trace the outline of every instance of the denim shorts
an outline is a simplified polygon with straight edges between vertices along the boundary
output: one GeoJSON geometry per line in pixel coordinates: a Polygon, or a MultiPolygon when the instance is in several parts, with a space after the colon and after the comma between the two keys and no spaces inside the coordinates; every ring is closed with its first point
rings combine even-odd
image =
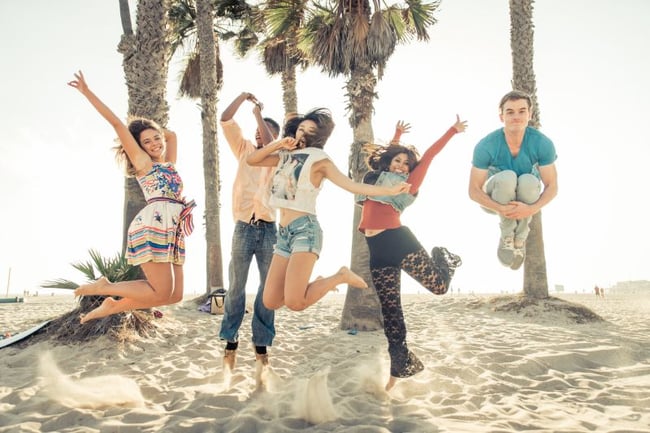
{"type": "Polygon", "coordinates": [[[281,226],[278,227],[278,238],[274,250],[274,254],[287,258],[293,253],[304,252],[310,252],[319,256],[322,248],[323,238],[322,230],[318,221],[315,215],[305,215],[295,219],[285,227],[281,226]]]}

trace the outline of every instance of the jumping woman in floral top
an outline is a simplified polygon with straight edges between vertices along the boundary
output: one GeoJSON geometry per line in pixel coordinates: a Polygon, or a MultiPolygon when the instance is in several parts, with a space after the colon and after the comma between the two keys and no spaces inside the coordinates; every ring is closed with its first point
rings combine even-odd
{"type": "Polygon", "coordinates": [[[189,235],[193,229],[191,211],[195,205],[193,201],[187,203],[182,195],[183,187],[182,181],[174,166],[177,153],[177,142],[175,133],[163,129],[154,122],[147,119],[134,119],[127,126],[90,90],[81,71],[67,84],[77,89],[115,130],[121,143],[116,152],[126,167],[127,175],[136,176],[148,203],[136,216],[129,226],[126,256],[129,264],[140,265],[147,280],[125,281],[111,284],[104,276],[90,284],[81,286],[75,290],[75,296],[98,295],[107,297],[100,306],[81,317],[81,323],[126,311],[172,304],[183,299],[183,266],[185,258],[185,235],[189,235]],[[113,296],[121,298],[117,301],[113,296]]]}

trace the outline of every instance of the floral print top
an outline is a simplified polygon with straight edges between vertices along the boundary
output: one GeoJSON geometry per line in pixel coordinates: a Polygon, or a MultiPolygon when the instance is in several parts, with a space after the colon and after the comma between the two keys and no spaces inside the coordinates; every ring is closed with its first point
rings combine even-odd
{"type": "Polygon", "coordinates": [[[137,178],[146,200],[148,201],[154,198],[167,198],[182,202],[183,198],[182,194],[183,188],[183,184],[181,179],[172,162],[154,163],[151,170],[143,176],[137,178]]]}

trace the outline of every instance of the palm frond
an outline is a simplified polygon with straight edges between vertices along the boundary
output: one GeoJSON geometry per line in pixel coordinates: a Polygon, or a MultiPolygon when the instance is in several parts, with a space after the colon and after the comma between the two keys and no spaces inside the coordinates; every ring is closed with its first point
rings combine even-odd
{"type": "Polygon", "coordinates": [[[372,17],[367,39],[368,53],[368,59],[372,65],[385,63],[388,58],[393,54],[397,41],[396,31],[391,26],[390,22],[381,11],[376,11],[372,17]]]}
{"type": "Polygon", "coordinates": [[[261,56],[267,72],[272,75],[284,72],[286,68],[289,57],[287,53],[287,48],[285,40],[280,39],[264,41],[261,45],[261,56]]]}
{"type": "Polygon", "coordinates": [[[233,20],[240,20],[249,17],[252,11],[252,7],[244,0],[215,0],[214,3],[215,13],[216,17],[225,18],[233,20]]]}
{"type": "Polygon", "coordinates": [[[434,13],[438,8],[440,4],[439,0],[432,1],[414,0],[404,0],[408,6],[406,11],[407,13],[405,19],[407,23],[412,31],[420,41],[429,41],[428,28],[437,22],[434,13]]]}
{"type": "Polygon", "coordinates": [[[271,38],[282,36],[301,27],[308,9],[307,10],[308,0],[272,0],[267,2],[263,9],[263,13],[265,18],[266,30],[266,34],[271,38]]]}
{"type": "Polygon", "coordinates": [[[88,261],[86,262],[77,262],[72,264],[73,268],[79,271],[85,276],[87,281],[94,281],[97,277],[93,263],[94,262],[88,261]]]}
{"type": "Polygon", "coordinates": [[[69,280],[65,279],[56,279],[52,280],[48,280],[41,283],[40,287],[45,288],[65,289],[69,289],[73,290],[79,287],[79,284],[69,280]]]}
{"type": "Polygon", "coordinates": [[[171,28],[171,41],[172,52],[176,52],[178,48],[188,41],[188,38],[196,33],[196,27],[195,23],[196,15],[196,10],[192,1],[182,0],[178,0],[173,2],[168,12],[168,16],[171,28]]]}
{"type": "Polygon", "coordinates": [[[257,34],[248,27],[244,26],[238,34],[234,42],[234,47],[237,55],[243,57],[254,47],[258,44],[259,40],[257,34]]]}
{"type": "Polygon", "coordinates": [[[185,62],[185,67],[181,69],[181,76],[178,93],[180,97],[187,97],[193,99],[200,98],[200,56],[198,50],[186,57],[185,62]]]}
{"type": "Polygon", "coordinates": [[[369,32],[370,24],[365,16],[355,14],[347,17],[350,19],[347,22],[347,29],[348,34],[346,51],[352,59],[363,58],[367,57],[368,53],[368,47],[367,42],[369,38],[369,32]]]}
{"type": "MultiPolygon", "coordinates": [[[[139,268],[128,264],[126,257],[124,253],[119,253],[112,257],[102,257],[98,251],[89,249],[90,260],[73,263],[72,266],[84,275],[86,282],[96,281],[100,276],[106,277],[109,281],[113,282],[134,280],[139,278],[139,268]]],[[[55,279],[43,282],[40,287],[49,288],[76,289],[80,285],[72,281],[65,279],[55,279]]]]}

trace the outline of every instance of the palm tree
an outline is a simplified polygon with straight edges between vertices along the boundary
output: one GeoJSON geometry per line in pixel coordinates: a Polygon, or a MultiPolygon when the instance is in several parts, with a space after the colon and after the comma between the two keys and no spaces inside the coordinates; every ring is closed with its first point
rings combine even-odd
{"type": "MultiPolygon", "coordinates": [[[[122,53],[124,60],[123,64],[128,94],[128,117],[135,116],[147,117],[154,120],[163,126],[167,124],[169,109],[166,99],[166,91],[168,66],[171,55],[166,12],[168,8],[167,0],[139,0],[136,14],[136,33],[132,27],[128,0],[119,0],[120,13],[123,30],[123,34],[118,45],[118,52],[122,53]]],[[[53,329],[58,329],[61,324],[68,324],[71,331],[67,333],[59,330],[58,335],[62,340],[84,340],[93,335],[102,335],[116,329],[133,329],[147,333],[152,327],[149,316],[141,312],[122,313],[98,320],[88,326],[78,327],[79,312],[75,310],[56,320],[53,329]]],[[[122,251],[126,249],[127,232],[130,223],[146,203],[139,185],[133,178],[125,178],[125,196],[122,251]]],[[[102,301],[105,297],[82,297],[80,301],[80,312],[85,313],[102,301]]],[[[107,276],[111,282],[122,276],[108,275],[110,267],[99,267],[100,256],[91,254],[101,274],[107,276]]],[[[141,277],[140,267],[127,270],[127,274],[136,273],[137,278],[141,277]]],[[[122,266],[120,258],[116,266],[122,266]]],[[[121,338],[129,338],[128,332],[121,338]]],[[[94,273],[89,276],[96,279],[94,273]]]]}
{"type": "MultiPolygon", "coordinates": [[[[136,32],[134,33],[131,20],[128,0],[119,0],[120,12],[123,34],[117,48],[124,58],[123,64],[128,94],[128,115],[146,117],[154,120],[164,127],[168,122],[169,106],[166,100],[166,90],[169,61],[171,57],[171,48],[169,43],[167,19],[168,0],[139,0],[136,15],[136,32]]],[[[126,237],[129,224],[146,203],[139,185],[134,178],[125,178],[125,203],[123,225],[123,238],[122,247],[126,249],[126,237]]]]}
{"type": "Polygon", "coordinates": [[[199,49],[200,65],[199,69],[200,81],[203,152],[203,166],[206,201],[206,250],[207,280],[206,293],[215,288],[224,288],[220,228],[219,191],[220,184],[218,163],[219,159],[217,143],[217,119],[216,110],[218,85],[217,72],[218,46],[213,29],[213,10],[209,0],[197,0],[197,19],[196,23],[199,49]]]}
{"type": "Polygon", "coordinates": [[[216,118],[217,91],[222,87],[223,68],[219,54],[219,38],[226,40],[234,40],[237,52],[246,52],[259,41],[252,28],[257,9],[240,0],[220,0],[204,2],[189,0],[174,0],[168,15],[172,26],[172,52],[178,52],[183,48],[189,52],[185,65],[181,72],[179,95],[195,99],[201,98],[201,111],[203,130],[203,153],[206,206],[205,216],[206,228],[206,266],[207,274],[206,293],[224,287],[222,251],[220,233],[220,189],[216,118]]]}
{"type": "MultiPolygon", "coordinates": [[[[534,0],[510,0],[511,36],[511,42],[513,73],[512,87],[524,91],[531,95],[533,106],[533,114],[530,124],[536,128],[540,128],[540,112],[536,94],[537,90],[533,63],[534,49],[534,27],[532,17],[534,0]]],[[[542,228],[541,211],[532,217],[529,236],[527,242],[527,252],[524,267],[524,296],[538,298],[547,298],[549,294],[542,228]]]]}
{"type": "MultiPolygon", "coordinates": [[[[407,0],[405,6],[396,4],[384,6],[377,0],[373,0],[372,4],[367,0],[344,1],[333,0],[324,4],[315,3],[310,6],[305,24],[300,30],[298,48],[308,56],[311,62],[318,65],[331,76],[343,75],[347,78],[346,95],[348,99],[349,121],[354,131],[349,160],[349,175],[356,181],[361,181],[367,170],[362,145],[375,140],[371,122],[377,80],[382,78],[384,69],[397,44],[411,41],[414,37],[421,41],[428,41],[428,28],[436,23],[434,13],[439,5],[439,1],[407,0]]],[[[349,287],[347,293],[341,321],[341,329],[376,330],[383,326],[378,298],[374,290],[361,290],[349,287]]],[[[356,228],[360,219],[360,209],[355,205],[353,214],[351,268],[367,281],[371,281],[368,260],[369,253],[365,241],[356,228]]]]}
{"type": "MultiPolygon", "coordinates": [[[[524,290],[522,295],[512,296],[504,296],[493,299],[487,300],[494,311],[512,311],[519,312],[533,306],[536,312],[540,310],[546,312],[551,311],[564,313],[567,319],[575,323],[601,322],[605,320],[585,306],[549,296],[541,219],[541,211],[533,216],[530,225],[530,230],[526,244],[526,257],[524,267],[524,290]]],[[[536,92],[536,83],[533,65],[534,37],[532,16],[534,0],[510,0],[511,34],[511,45],[513,72],[512,87],[526,92],[532,96],[533,114],[530,123],[532,127],[539,128],[540,124],[536,92]]]]}
{"type": "Polygon", "coordinates": [[[310,0],[268,0],[262,4],[261,15],[267,37],[258,44],[261,52],[261,57],[266,70],[269,75],[281,74],[281,80],[285,118],[290,114],[298,111],[296,71],[300,66],[303,70],[309,65],[309,61],[305,53],[298,49],[300,29],[304,26],[310,0]]]}

